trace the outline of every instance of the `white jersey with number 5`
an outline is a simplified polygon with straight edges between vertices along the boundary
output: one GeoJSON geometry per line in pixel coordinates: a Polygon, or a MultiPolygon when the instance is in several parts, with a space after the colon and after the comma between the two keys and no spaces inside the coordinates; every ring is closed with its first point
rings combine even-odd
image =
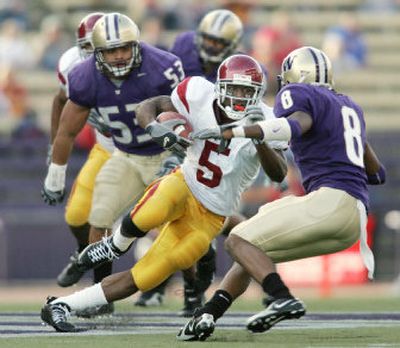
{"type": "MultiPolygon", "coordinates": [[[[210,139],[206,140],[195,139],[192,145],[188,148],[186,157],[181,167],[186,181],[192,193],[206,208],[215,213],[224,216],[229,216],[235,213],[239,205],[241,193],[250,186],[257,175],[260,167],[256,148],[250,139],[240,138],[234,138],[222,153],[218,153],[219,140],[210,139]]],[[[216,96],[214,90],[214,84],[201,77],[190,77],[179,84],[170,97],[176,109],[189,120],[193,127],[194,131],[217,127],[218,126],[213,109],[216,96]]],[[[266,119],[274,117],[271,107],[262,104],[266,119]]],[[[288,144],[284,142],[276,142],[270,145],[274,148],[285,149],[288,144]]]]}

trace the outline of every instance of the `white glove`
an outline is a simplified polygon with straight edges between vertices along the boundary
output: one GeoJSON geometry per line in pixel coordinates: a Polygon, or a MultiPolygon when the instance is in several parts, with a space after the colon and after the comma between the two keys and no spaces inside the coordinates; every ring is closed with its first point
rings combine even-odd
{"type": "Polygon", "coordinates": [[[45,202],[50,205],[55,205],[58,203],[62,202],[65,194],[65,185],[66,171],[67,165],[58,165],[54,163],[51,163],[48,168],[48,171],[41,194],[45,202]]]}

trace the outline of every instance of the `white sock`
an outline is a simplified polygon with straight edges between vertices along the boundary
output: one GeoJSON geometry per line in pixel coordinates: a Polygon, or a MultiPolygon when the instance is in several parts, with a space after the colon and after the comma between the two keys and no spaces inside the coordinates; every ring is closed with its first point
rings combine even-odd
{"type": "Polygon", "coordinates": [[[65,303],[69,306],[72,311],[82,310],[87,308],[108,304],[100,282],[96,284],[76,292],[71,295],[60,297],[53,301],[52,303],[65,303]]]}
{"type": "Polygon", "coordinates": [[[121,234],[121,225],[119,225],[115,231],[113,235],[112,241],[115,247],[116,247],[121,251],[123,252],[129,249],[130,246],[136,238],[134,237],[126,237],[121,234]]]}

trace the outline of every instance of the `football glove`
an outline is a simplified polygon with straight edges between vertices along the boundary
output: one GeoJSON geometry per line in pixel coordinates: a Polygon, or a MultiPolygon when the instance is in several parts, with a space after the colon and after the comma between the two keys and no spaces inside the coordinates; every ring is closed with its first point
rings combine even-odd
{"type": "Polygon", "coordinates": [[[174,169],[178,166],[183,163],[184,157],[174,153],[170,156],[165,159],[162,163],[159,171],[157,172],[156,177],[160,177],[164,176],[168,174],[174,169]]]}
{"type": "MultiPolygon", "coordinates": [[[[247,125],[251,125],[257,122],[265,120],[265,116],[261,107],[256,105],[251,105],[246,109],[245,120],[247,125]]],[[[255,145],[259,145],[263,144],[263,141],[261,140],[256,139],[252,139],[252,141],[255,145]]]]}
{"type": "Polygon", "coordinates": [[[223,139],[222,134],[225,130],[236,127],[236,126],[243,125],[243,122],[244,121],[240,120],[235,122],[218,126],[211,128],[203,129],[192,133],[191,138],[195,139],[199,139],[203,140],[208,139],[223,139]]]}
{"type": "Polygon", "coordinates": [[[55,192],[50,190],[45,187],[44,185],[41,191],[41,195],[45,203],[51,206],[55,206],[57,204],[62,202],[64,198],[65,194],[65,192],[64,190],[55,192]]]}
{"type": "Polygon", "coordinates": [[[88,124],[99,131],[102,135],[109,136],[110,134],[110,129],[106,123],[105,122],[103,118],[96,110],[92,109],[91,108],[87,122],[88,124]]]}
{"type": "Polygon", "coordinates": [[[191,141],[176,134],[173,129],[177,126],[185,124],[184,120],[177,119],[173,119],[161,123],[154,121],[147,125],[145,129],[155,142],[164,148],[172,151],[182,156],[186,155],[185,154],[186,148],[192,144],[191,141]]]}
{"type": "Polygon", "coordinates": [[[49,205],[55,205],[62,202],[64,198],[65,194],[65,178],[67,165],[59,165],[51,163],[48,168],[48,172],[41,191],[41,195],[45,203],[49,205]]]}
{"type": "Polygon", "coordinates": [[[261,107],[256,105],[251,105],[246,108],[246,110],[245,119],[247,124],[253,124],[257,122],[265,120],[265,116],[261,107]]]}
{"type": "Polygon", "coordinates": [[[194,139],[199,139],[203,140],[210,139],[222,139],[222,130],[220,126],[216,126],[218,127],[204,129],[197,131],[193,132],[192,137],[194,139]]]}

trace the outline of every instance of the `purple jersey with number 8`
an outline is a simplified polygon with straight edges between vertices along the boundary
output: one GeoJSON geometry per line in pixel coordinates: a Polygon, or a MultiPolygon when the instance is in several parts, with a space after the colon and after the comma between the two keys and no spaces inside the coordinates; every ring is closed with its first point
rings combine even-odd
{"type": "Polygon", "coordinates": [[[363,202],[367,208],[369,203],[367,185],[367,179],[364,166],[364,151],[366,139],[365,128],[365,122],[362,109],[347,96],[338,93],[325,87],[293,83],[285,86],[276,97],[274,111],[277,117],[286,117],[297,111],[301,111],[311,115],[313,122],[311,129],[299,138],[291,140],[290,146],[302,176],[304,187],[307,193],[316,190],[321,187],[328,187],[340,189],[363,202]]]}

